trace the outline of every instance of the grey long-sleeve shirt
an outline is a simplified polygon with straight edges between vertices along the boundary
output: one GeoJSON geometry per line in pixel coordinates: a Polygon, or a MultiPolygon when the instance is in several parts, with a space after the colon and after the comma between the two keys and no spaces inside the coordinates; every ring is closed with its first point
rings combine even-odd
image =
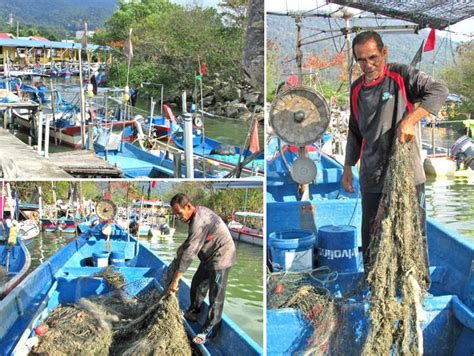
{"type": "MultiPolygon", "coordinates": [[[[366,84],[363,75],[355,81],[351,88],[351,113],[349,123],[349,130],[346,148],[345,165],[354,166],[361,158],[360,179],[360,186],[361,192],[374,193],[382,192],[384,179],[388,168],[388,163],[398,124],[413,110],[413,103],[421,101],[421,107],[436,115],[445,101],[448,94],[447,88],[440,83],[436,82],[426,74],[406,65],[393,63],[386,65],[384,73],[376,80],[370,84],[366,84]]],[[[408,158],[412,160],[415,184],[420,184],[426,181],[420,154],[418,133],[415,139],[416,148],[411,157],[408,158]]]]}
{"type": "Polygon", "coordinates": [[[191,264],[193,259],[197,256],[206,269],[210,270],[212,269],[217,270],[229,268],[236,263],[236,252],[235,245],[229,230],[221,218],[211,210],[205,207],[197,206],[194,214],[191,219],[187,238],[183,244],[184,249],[180,261],[178,269],[179,272],[185,272],[191,264]]]}

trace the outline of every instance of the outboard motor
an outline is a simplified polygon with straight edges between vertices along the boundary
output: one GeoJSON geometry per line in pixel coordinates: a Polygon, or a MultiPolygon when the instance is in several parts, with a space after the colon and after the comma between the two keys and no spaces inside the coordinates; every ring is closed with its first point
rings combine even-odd
{"type": "Polygon", "coordinates": [[[170,229],[168,224],[166,223],[168,222],[162,222],[160,225],[160,230],[161,234],[166,235],[170,234],[170,229]]]}
{"type": "Polygon", "coordinates": [[[450,150],[450,156],[456,160],[457,169],[466,168],[470,168],[474,170],[474,149],[472,139],[466,135],[463,135],[454,143],[450,150]]]}

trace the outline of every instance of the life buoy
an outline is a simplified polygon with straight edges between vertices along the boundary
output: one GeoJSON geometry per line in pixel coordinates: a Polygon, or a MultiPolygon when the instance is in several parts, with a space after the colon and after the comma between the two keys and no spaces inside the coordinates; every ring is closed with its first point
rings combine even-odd
{"type": "Polygon", "coordinates": [[[176,118],[171,109],[169,105],[165,104],[164,103],[163,107],[167,116],[170,121],[175,122],[176,122],[176,118]]]}

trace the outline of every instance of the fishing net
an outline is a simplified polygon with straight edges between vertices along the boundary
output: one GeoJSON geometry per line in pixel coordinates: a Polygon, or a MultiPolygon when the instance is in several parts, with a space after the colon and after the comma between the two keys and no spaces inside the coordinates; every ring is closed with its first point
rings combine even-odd
{"type": "Polygon", "coordinates": [[[413,156],[414,147],[412,143],[401,144],[396,140],[390,161],[382,195],[372,232],[372,237],[368,252],[368,270],[367,281],[371,292],[369,313],[370,313],[371,326],[364,350],[364,354],[422,354],[423,341],[420,323],[423,319],[422,299],[428,286],[429,276],[426,245],[426,239],[423,235],[420,223],[419,206],[416,196],[416,190],[412,173],[411,160],[406,158],[413,156]]]}
{"type": "Polygon", "coordinates": [[[326,355],[337,351],[336,339],[338,334],[343,329],[342,320],[342,311],[340,301],[332,295],[323,285],[333,282],[337,279],[337,273],[331,273],[328,268],[324,267],[306,272],[283,272],[270,274],[267,283],[267,304],[269,309],[290,308],[294,308],[300,310],[305,318],[313,328],[313,330],[307,341],[304,352],[310,354],[326,355]]]}
{"type": "Polygon", "coordinates": [[[428,285],[428,268],[425,238],[420,227],[419,206],[417,200],[413,176],[408,173],[412,171],[408,158],[413,150],[412,144],[399,144],[397,139],[390,161],[385,185],[376,219],[366,267],[368,272],[366,280],[354,281],[352,290],[344,290],[343,295],[332,293],[327,288],[340,283],[340,276],[322,267],[308,272],[285,272],[269,274],[267,282],[267,305],[269,309],[292,308],[299,309],[313,329],[307,338],[305,350],[299,352],[318,355],[347,354],[379,355],[402,354],[421,354],[423,341],[420,323],[423,319],[422,299],[428,285]],[[368,295],[369,311],[365,310],[363,301],[368,295]],[[370,320],[369,326],[360,319],[368,316],[370,320]],[[359,312],[355,311],[359,305],[359,312]]]}
{"type": "Polygon", "coordinates": [[[130,299],[127,290],[130,285],[125,284],[125,280],[122,274],[109,267],[91,276],[103,278],[108,282],[111,291],[105,295],[95,296],[88,298],[81,298],[77,304],[64,306],[60,305],[49,315],[45,322],[48,328],[47,332],[39,337],[40,341],[38,346],[33,349],[33,354],[64,355],[74,354],[95,355],[119,354],[124,355],[191,355],[192,351],[188,337],[184,327],[177,297],[173,294],[168,295],[165,291],[174,274],[177,263],[173,262],[164,274],[161,282],[164,288],[164,292],[160,292],[155,288],[149,288],[130,299]]]}

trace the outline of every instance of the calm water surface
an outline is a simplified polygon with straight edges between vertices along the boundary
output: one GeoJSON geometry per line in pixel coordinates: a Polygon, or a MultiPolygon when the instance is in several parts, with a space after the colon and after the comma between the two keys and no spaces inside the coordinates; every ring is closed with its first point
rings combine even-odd
{"type": "MultiPolygon", "coordinates": [[[[434,218],[448,227],[458,232],[471,242],[474,243],[474,176],[468,177],[448,177],[436,178],[427,176],[426,193],[427,212],[428,216],[434,218]]],[[[461,134],[449,128],[439,128],[435,130],[435,145],[445,148],[450,148],[452,145],[461,134]]],[[[431,143],[432,137],[432,131],[428,128],[422,128],[422,141],[425,143],[431,143]]]]}
{"type": "MultiPolygon", "coordinates": [[[[261,247],[240,243],[237,247],[237,264],[231,269],[223,312],[228,316],[251,337],[259,344],[263,346],[263,251],[261,247]]],[[[72,240],[74,236],[66,237],[53,233],[44,232],[27,244],[32,260],[30,272],[44,262],[59,249],[72,240]]],[[[175,256],[177,248],[185,239],[187,235],[187,226],[179,226],[173,239],[168,241],[164,240],[151,240],[141,237],[140,242],[155,251],[164,261],[171,262],[175,256]]],[[[199,263],[197,258],[183,277],[190,283],[199,263]]]]}

